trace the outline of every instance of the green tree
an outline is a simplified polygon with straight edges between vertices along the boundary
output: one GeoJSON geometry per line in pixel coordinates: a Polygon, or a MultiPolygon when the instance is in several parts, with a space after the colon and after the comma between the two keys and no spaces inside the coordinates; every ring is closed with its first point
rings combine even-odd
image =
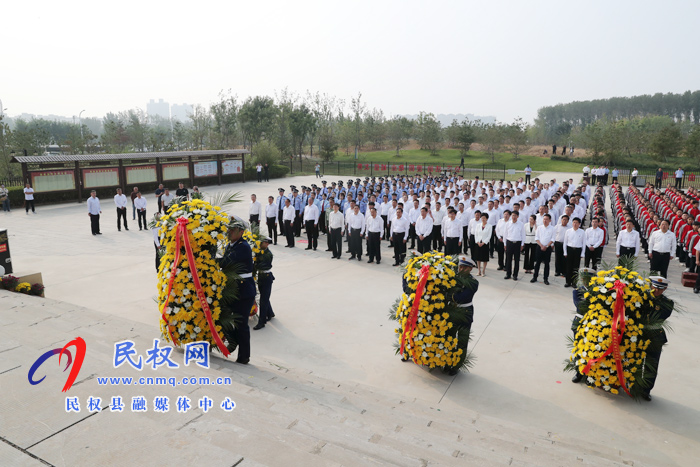
{"type": "Polygon", "coordinates": [[[355,154],[356,158],[360,150],[365,139],[364,123],[363,116],[366,112],[366,105],[361,101],[362,94],[359,92],[357,97],[351,99],[351,108],[353,116],[354,138],[355,154]]]}
{"type": "Polygon", "coordinates": [[[302,104],[294,108],[290,114],[289,123],[294,148],[299,150],[299,159],[301,160],[303,152],[303,144],[305,139],[311,128],[315,123],[315,119],[310,110],[305,104],[302,104]]]}
{"type": "Polygon", "coordinates": [[[103,120],[103,133],[101,136],[101,141],[103,146],[108,152],[115,153],[122,153],[126,151],[126,148],[130,141],[126,128],[126,126],[118,114],[108,113],[103,120]]]}
{"type": "Polygon", "coordinates": [[[477,127],[478,128],[477,135],[477,141],[483,146],[486,153],[491,156],[492,162],[495,162],[495,154],[501,151],[505,141],[505,131],[503,125],[496,123],[488,123],[478,122],[477,127]]]}
{"type": "Polygon", "coordinates": [[[12,146],[18,153],[22,153],[26,150],[28,154],[43,154],[46,148],[52,141],[50,132],[45,120],[33,120],[29,122],[22,119],[15,120],[14,129],[12,133],[12,146]]]}
{"type": "Polygon", "coordinates": [[[512,153],[515,159],[516,159],[530,147],[528,140],[528,135],[529,125],[519,117],[514,120],[514,122],[505,128],[505,134],[508,151],[512,153]]]}
{"type": "MultiPolygon", "coordinates": [[[[465,119],[463,122],[456,125],[455,128],[455,145],[460,151],[460,156],[467,156],[469,150],[476,139],[476,135],[472,123],[465,119]]],[[[453,124],[457,123],[453,120],[453,124]]]]}
{"type": "Polygon", "coordinates": [[[254,154],[255,163],[261,163],[263,166],[267,163],[271,168],[271,166],[279,163],[281,154],[277,146],[268,140],[262,140],[255,145],[252,149],[252,153],[254,154]]]}
{"type": "Polygon", "coordinates": [[[692,158],[696,160],[700,160],[700,125],[694,125],[687,138],[684,144],[684,154],[688,157],[692,158]]]}
{"type": "Polygon", "coordinates": [[[189,117],[191,121],[190,134],[194,147],[198,149],[203,149],[205,146],[211,129],[212,117],[208,110],[201,105],[194,106],[192,114],[189,117]]]}
{"type": "Polygon", "coordinates": [[[355,139],[355,126],[351,119],[345,119],[340,116],[338,124],[338,141],[340,146],[344,147],[346,151],[346,155],[350,155],[349,149],[353,146],[355,139]]]}
{"type": "Polygon", "coordinates": [[[416,123],[416,136],[422,150],[423,149],[429,150],[431,155],[435,156],[440,154],[438,152],[442,144],[443,138],[440,122],[436,120],[434,114],[420,111],[416,123]]]}
{"type": "Polygon", "coordinates": [[[17,166],[19,164],[11,164],[11,142],[13,138],[12,132],[8,124],[4,120],[4,115],[0,115],[0,158],[1,156],[0,165],[0,178],[11,177],[14,173],[13,166],[17,166]]]}
{"type": "Polygon", "coordinates": [[[319,136],[320,154],[323,161],[330,161],[334,159],[338,148],[338,142],[333,130],[333,125],[329,123],[323,123],[319,130],[319,136]]]}
{"type": "Polygon", "coordinates": [[[147,137],[149,130],[149,125],[146,113],[140,109],[130,109],[127,114],[127,121],[128,121],[126,129],[131,144],[136,151],[141,152],[146,151],[147,141],[147,137]]]}
{"type": "Polygon", "coordinates": [[[650,150],[655,159],[660,160],[667,161],[669,157],[673,157],[680,153],[683,148],[683,143],[682,136],[679,125],[674,123],[659,131],[652,140],[650,146],[650,150]]]}
{"type": "Polygon", "coordinates": [[[237,103],[237,96],[231,94],[230,88],[225,94],[223,90],[219,93],[219,101],[211,105],[210,110],[213,120],[213,132],[217,135],[215,146],[219,148],[231,148],[235,147],[235,141],[238,119],[238,113],[239,107],[237,103]]]}
{"type": "Polygon", "coordinates": [[[252,98],[250,96],[242,105],[238,115],[239,123],[244,136],[244,148],[246,138],[253,146],[264,137],[273,135],[275,120],[277,109],[272,98],[265,96],[256,96],[252,98]]]}
{"type": "Polygon", "coordinates": [[[179,119],[171,119],[172,129],[172,142],[175,150],[179,151],[184,150],[188,148],[187,138],[188,130],[187,126],[178,120],[179,119]]]}
{"type": "Polygon", "coordinates": [[[388,123],[387,134],[388,132],[388,138],[392,146],[396,148],[396,156],[398,157],[402,148],[407,145],[414,131],[414,121],[402,116],[394,116],[388,123]]]}

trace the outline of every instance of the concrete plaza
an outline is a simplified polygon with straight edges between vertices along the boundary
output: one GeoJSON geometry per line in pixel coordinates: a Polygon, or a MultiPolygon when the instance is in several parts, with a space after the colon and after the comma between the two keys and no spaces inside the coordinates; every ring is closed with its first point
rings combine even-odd
{"type": "MultiPolygon", "coordinates": [[[[391,266],[391,253],[384,241],[382,264],[330,259],[323,234],[317,251],[306,251],[299,238],[295,249],[285,249],[283,237],[271,249],[275,255],[272,305],[277,317],[262,330],[252,332],[252,362],[247,367],[215,358],[210,371],[193,367],[137,371],[128,367],[112,368],[114,342],[130,338],[143,355],[159,336],[152,233],[141,231],[129,212],[129,231],[117,232],[113,200],[102,199],[101,236],[92,237],[85,203],[43,206],[39,195],[36,215],[19,210],[0,215],[0,228],[8,228],[15,275],[42,272],[47,299],[0,291],[0,318],[5,336],[0,340],[0,442],[0,465],[154,465],[169,462],[210,465],[549,465],[695,465],[700,457],[700,380],[697,344],[700,340],[700,299],[679,284],[680,266],[674,261],[669,272],[673,285],[666,293],[686,309],[669,320],[672,328],[651,403],[638,403],[573,384],[563,369],[573,309],[571,294],[560,278],[550,278],[551,285],[529,283],[530,276],[520,273],[520,281],[504,281],[493,260],[475,298],[474,339],[471,347],[477,360],[472,371],[451,377],[402,362],[393,354],[394,328],[386,313],[401,292],[399,270],[391,266]],[[46,362],[36,376],[49,375],[42,384],[30,386],[26,371],[41,354],[80,335],[87,342],[87,356],[76,385],[66,395],[80,397],[82,412],[65,413],[64,374],[52,369],[56,361],[46,362]],[[150,387],[100,386],[97,376],[142,376],[225,376],[234,379],[231,386],[150,387]],[[208,395],[217,403],[229,395],[238,404],[230,415],[217,407],[206,413],[196,407],[188,413],[153,413],[150,400],[163,394],[173,400],[180,394],[208,395]],[[102,397],[104,407],[112,396],[150,398],[147,413],[88,413],[84,403],[89,395],[102,397]]],[[[311,185],[314,176],[204,188],[206,195],[222,190],[241,191],[244,200],[228,211],[247,219],[249,196],[254,192],[262,203],[280,187],[311,185]]],[[[572,178],[579,174],[541,174],[542,180],[572,178]]],[[[603,257],[609,261],[614,257],[614,236],[603,257]]],[[[148,194],[150,217],[155,197],[148,194]]],[[[182,353],[173,358],[182,365],[182,353]]]]}

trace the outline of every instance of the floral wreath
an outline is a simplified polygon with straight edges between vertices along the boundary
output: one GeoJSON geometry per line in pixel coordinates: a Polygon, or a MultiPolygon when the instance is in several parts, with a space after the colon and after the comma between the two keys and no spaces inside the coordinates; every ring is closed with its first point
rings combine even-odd
{"type": "Polygon", "coordinates": [[[459,307],[451,299],[454,292],[461,289],[472,278],[457,274],[458,262],[455,258],[436,252],[429,252],[409,259],[403,273],[404,292],[391,309],[390,318],[398,322],[398,326],[395,330],[398,340],[395,345],[397,354],[401,354],[403,360],[410,360],[419,365],[447,370],[455,368],[465,368],[471,366],[469,355],[463,356],[463,349],[469,341],[469,333],[465,331],[467,308],[459,307]]]}
{"type": "Polygon", "coordinates": [[[579,308],[582,317],[574,327],[574,338],[570,339],[571,355],[566,363],[565,370],[576,370],[583,375],[588,386],[602,389],[617,395],[621,390],[634,399],[640,398],[648,386],[647,380],[656,370],[646,357],[654,334],[664,327],[664,323],[655,312],[651,282],[637,272],[618,265],[612,269],[600,271],[589,280],[579,308]]]}

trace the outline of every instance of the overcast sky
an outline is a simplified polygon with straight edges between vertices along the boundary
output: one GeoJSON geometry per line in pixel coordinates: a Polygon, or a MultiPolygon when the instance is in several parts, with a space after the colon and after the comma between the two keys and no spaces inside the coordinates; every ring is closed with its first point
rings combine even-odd
{"type": "Polygon", "coordinates": [[[170,103],[212,103],[221,89],[230,89],[241,98],[259,94],[271,95],[286,87],[292,92],[320,91],[347,99],[361,91],[368,107],[382,108],[386,114],[413,114],[423,110],[435,113],[469,113],[495,116],[503,122],[520,116],[531,121],[541,106],[572,101],[660,92],[681,92],[700,88],[697,27],[700,16],[699,0],[633,1],[438,1],[380,1],[221,1],[166,2],[149,0],[108,2],[67,0],[37,1],[6,0],[1,9],[0,99],[10,116],[22,113],[76,115],[85,108],[84,116],[102,116],[106,112],[146,106],[149,99],[163,98],[170,103]]]}

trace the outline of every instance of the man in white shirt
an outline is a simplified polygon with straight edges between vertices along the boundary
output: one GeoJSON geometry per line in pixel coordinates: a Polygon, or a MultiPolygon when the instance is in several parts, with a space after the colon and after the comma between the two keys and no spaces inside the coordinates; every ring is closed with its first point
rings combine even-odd
{"type": "Polygon", "coordinates": [[[416,222],[416,234],[418,237],[417,241],[418,245],[418,252],[421,254],[431,250],[431,236],[437,227],[438,234],[440,231],[440,225],[434,226],[434,218],[428,216],[429,203],[426,205],[421,208],[421,215],[416,222]]]}
{"type": "Polygon", "coordinates": [[[304,209],[303,216],[303,220],[307,236],[308,245],[306,250],[317,250],[318,238],[318,223],[320,215],[318,207],[314,203],[314,199],[310,197],[307,201],[307,204],[304,209]]]}
{"type": "Polygon", "coordinates": [[[496,237],[495,244],[495,251],[497,252],[498,260],[498,266],[497,270],[501,271],[505,269],[505,238],[506,226],[510,221],[511,211],[507,208],[503,213],[503,217],[497,221],[494,233],[494,237],[496,237]]]}
{"type": "Polygon", "coordinates": [[[592,261],[592,268],[597,271],[598,264],[602,255],[604,235],[603,230],[598,227],[599,223],[599,219],[596,217],[591,218],[591,226],[585,232],[585,266],[587,269],[592,261]]]}
{"type": "Polygon", "coordinates": [[[283,210],[283,217],[284,227],[283,231],[287,239],[287,244],[285,247],[293,248],[295,245],[293,224],[296,218],[296,211],[291,203],[290,199],[285,197],[284,200],[285,206],[283,210]]]}
{"type": "Polygon", "coordinates": [[[345,216],[339,209],[339,205],[335,202],[333,205],[333,212],[330,213],[328,221],[328,226],[332,253],[332,257],[336,259],[340,259],[342,252],[342,240],[344,231],[343,230],[345,223],[345,216]]]}
{"type": "MultiPolygon", "coordinates": [[[[566,269],[566,260],[563,247],[564,243],[564,238],[567,230],[571,229],[572,225],[569,221],[571,217],[569,214],[564,214],[560,219],[560,221],[554,229],[554,243],[555,265],[555,277],[564,276],[566,269]]],[[[569,208],[569,212],[573,210],[569,208]]]]}
{"type": "Polygon", "coordinates": [[[349,246],[350,256],[349,260],[353,260],[357,257],[358,261],[361,261],[362,251],[362,237],[365,231],[365,218],[362,214],[358,205],[355,205],[352,211],[347,218],[347,227],[350,233],[349,246]]]}
{"type": "Polygon", "coordinates": [[[251,202],[249,206],[249,221],[252,228],[252,224],[255,223],[259,225],[260,221],[260,216],[262,212],[262,208],[261,203],[257,201],[257,198],[255,194],[251,194],[251,202]]]}
{"type": "Polygon", "coordinates": [[[137,213],[139,228],[140,231],[144,229],[148,229],[146,218],[146,212],[147,202],[146,198],[142,197],[141,192],[138,192],[136,199],[134,201],[134,205],[136,209],[137,213]]]}
{"type": "Polygon", "coordinates": [[[675,172],[675,188],[680,190],[681,188],[682,190],[682,183],[684,175],[684,171],[680,166],[675,172]]]}
{"type": "Polygon", "coordinates": [[[532,283],[537,282],[537,278],[539,274],[541,264],[544,263],[544,269],[543,276],[545,285],[549,285],[548,279],[549,275],[551,255],[553,250],[555,237],[555,227],[551,223],[551,216],[548,214],[544,214],[543,225],[538,227],[535,236],[537,247],[535,251],[535,255],[536,259],[533,277],[530,282],[532,283]]]}
{"type": "Polygon", "coordinates": [[[417,220],[420,215],[420,209],[418,200],[417,199],[412,202],[412,207],[408,211],[408,219],[410,223],[409,230],[409,237],[411,241],[411,249],[415,248],[416,235],[415,230],[415,224],[417,220]]]}
{"type": "Polygon", "coordinates": [[[377,213],[376,207],[370,206],[366,222],[367,249],[367,253],[369,257],[367,263],[373,263],[375,258],[378,265],[381,261],[381,236],[384,230],[384,221],[377,213]]]}
{"type": "Polygon", "coordinates": [[[96,195],[96,190],[91,190],[91,196],[88,198],[87,203],[88,214],[90,218],[91,222],[91,231],[93,236],[97,235],[101,235],[100,229],[99,222],[101,211],[100,202],[96,195]]]}
{"type": "Polygon", "coordinates": [[[275,198],[272,196],[268,196],[268,205],[265,206],[266,223],[268,231],[268,237],[273,239],[275,246],[277,243],[277,223],[278,207],[275,203],[275,198]]]}
{"type": "Polygon", "coordinates": [[[31,206],[32,213],[36,214],[35,207],[34,194],[34,190],[28,182],[23,190],[25,198],[25,207],[26,213],[28,216],[28,213],[31,206]]]}
{"type": "Polygon", "coordinates": [[[660,275],[666,278],[670,260],[674,258],[676,249],[676,238],[674,233],[669,230],[670,225],[669,220],[665,219],[661,221],[660,230],[655,231],[650,237],[648,244],[650,263],[650,271],[658,271],[660,275]]]}
{"type": "Polygon", "coordinates": [[[444,220],[443,233],[443,237],[445,244],[445,255],[451,256],[459,254],[463,239],[462,223],[456,218],[456,211],[453,207],[448,210],[448,218],[444,220]]]}
{"type": "Polygon", "coordinates": [[[391,224],[391,236],[394,249],[394,256],[395,262],[392,266],[398,266],[405,260],[406,252],[406,244],[407,240],[406,235],[409,228],[409,223],[407,219],[403,217],[403,208],[398,208],[391,224]]]}
{"type": "MultiPolygon", "coordinates": [[[[175,196],[170,193],[168,188],[164,188],[164,193],[161,197],[162,209],[163,213],[166,214],[168,213],[168,207],[171,202],[174,198],[174,197],[175,196]]],[[[136,196],[134,196],[134,201],[135,203],[136,196]]],[[[134,204],[134,211],[136,209],[134,204]]]]}
{"type": "MultiPolygon", "coordinates": [[[[447,211],[443,209],[440,202],[436,202],[434,208],[428,212],[428,216],[432,221],[432,231],[431,236],[432,244],[432,249],[438,251],[442,251],[444,244],[442,231],[442,227],[447,216],[447,211]]],[[[431,246],[428,243],[426,251],[430,250],[431,246]]],[[[430,204],[426,206],[430,209],[430,204]]]]}
{"type": "Polygon", "coordinates": [[[518,276],[520,260],[520,254],[524,247],[524,231],[523,224],[519,220],[519,212],[513,211],[510,217],[510,221],[505,226],[504,240],[505,240],[506,261],[505,268],[506,273],[505,280],[513,279],[514,281],[518,281],[518,276]]]}
{"type": "Polygon", "coordinates": [[[638,171],[636,167],[635,167],[631,173],[631,178],[630,185],[635,186],[636,186],[636,182],[638,174],[638,171]]]}
{"type": "MultiPolygon", "coordinates": [[[[626,229],[619,232],[617,236],[616,249],[616,254],[617,258],[628,257],[637,257],[639,252],[640,244],[640,239],[639,232],[634,229],[634,223],[630,218],[625,222],[626,229]]],[[[621,265],[620,260],[617,265],[621,265]]]]}
{"type": "Polygon", "coordinates": [[[118,231],[121,231],[121,218],[123,218],[124,223],[124,227],[128,232],[127,217],[127,200],[126,196],[122,193],[122,189],[118,188],[114,197],[114,202],[116,206],[117,214],[117,219],[118,231]]]}
{"type": "Polygon", "coordinates": [[[566,260],[565,283],[565,287],[573,287],[573,277],[580,267],[580,262],[585,253],[585,232],[580,227],[581,222],[579,218],[575,217],[572,221],[572,228],[566,231],[564,238],[564,242],[563,249],[566,260]]]}

